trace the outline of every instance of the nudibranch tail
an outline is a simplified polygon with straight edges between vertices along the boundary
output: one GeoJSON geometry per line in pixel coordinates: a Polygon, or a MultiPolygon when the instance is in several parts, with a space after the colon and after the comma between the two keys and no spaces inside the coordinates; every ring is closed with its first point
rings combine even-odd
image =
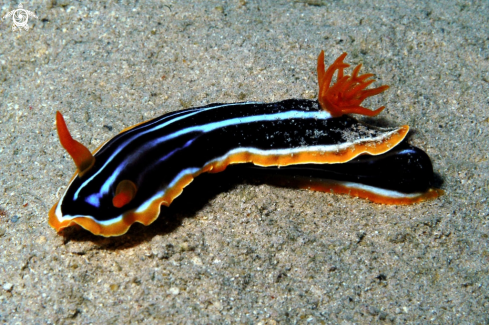
{"type": "Polygon", "coordinates": [[[374,203],[389,205],[409,205],[435,199],[444,194],[443,190],[431,188],[424,192],[419,192],[411,194],[400,193],[395,191],[381,189],[370,186],[364,186],[353,183],[324,180],[319,180],[315,182],[308,179],[297,178],[296,183],[287,185],[309,190],[337,194],[343,194],[368,200],[374,203]]]}
{"type": "Polygon", "coordinates": [[[62,145],[72,158],[77,166],[80,176],[87,171],[93,166],[95,159],[94,157],[87,147],[72,138],[67,127],[63,117],[61,113],[57,110],[56,116],[56,120],[57,130],[60,141],[62,145]]]}
{"type": "Polygon", "coordinates": [[[325,71],[324,58],[324,50],[318,55],[317,68],[319,89],[318,100],[322,109],[326,110],[334,117],[338,117],[347,114],[359,114],[369,116],[377,116],[385,107],[384,105],[375,110],[371,110],[359,105],[367,98],[379,94],[390,87],[385,85],[376,88],[364,90],[376,80],[370,79],[374,74],[368,74],[358,75],[362,65],[360,64],[354,68],[352,75],[344,75],[344,69],[350,66],[343,61],[347,54],[346,52],[341,55],[325,71]],[[333,75],[338,70],[336,82],[331,86],[333,75]]]}

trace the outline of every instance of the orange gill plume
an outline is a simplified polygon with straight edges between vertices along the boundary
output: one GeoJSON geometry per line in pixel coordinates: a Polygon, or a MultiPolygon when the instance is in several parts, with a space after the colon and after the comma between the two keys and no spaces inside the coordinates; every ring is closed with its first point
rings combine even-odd
{"type": "Polygon", "coordinates": [[[344,75],[343,70],[351,65],[342,62],[348,53],[341,54],[325,71],[324,58],[324,51],[321,52],[318,58],[317,67],[319,90],[318,98],[321,108],[331,113],[332,117],[338,117],[345,114],[359,114],[369,116],[377,116],[385,107],[383,106],[373,111],[360,106],[364,99],[379,94],[390,87],[385,85],[376,88],[364,90],[376,80],[370,79],[374,74],[368,74],[358,75],[362,65],[360,64],[354,68],[352,75],[344,75]],[[338,70],[336,81],[331,87],[331,81],[336,70],[338,70]]]}

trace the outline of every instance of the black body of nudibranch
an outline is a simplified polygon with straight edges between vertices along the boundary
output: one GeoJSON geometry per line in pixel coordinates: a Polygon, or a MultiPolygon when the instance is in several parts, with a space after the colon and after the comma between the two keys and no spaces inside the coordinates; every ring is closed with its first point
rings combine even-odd
{"type": "Polygon", "coordinates": [[[359,67],[354,70],[352,76],[343,76],[345,53],[326,71],[321,63],[324,59],[322,52],[318,61],[318,73],[320,84],[319,100],[291,99],[273,103],[248,103],[216,104],[169,113],[126,130],[107,142],[93,154],[70,136],[62,116],[58,112],[57,119],[58,131],[62,144],[74,159],[78,170],[62,197],[49,213],[49,224],[58,231],[76,223],[95,234],[113,236],[125,233],[135,221],[149,225],[158,217],[161,205],[169,205],[195,177],[204,172],[216,173],[233,164],[252,164],[260,168],[268,168],[271,172],[297,176],[291,185],[323,191],[349,194],[388,204],[405,204],[421,201],[439,196],[441,192],[431,188],[433,171],[430,159],[422,150],[404,143],[409,127],[383,128],[369,126],[346,114],[377,115],[384,107],[371,111],[359,106],[363,99],[385,90],[386,86],[364,90],[372,81],[369,75],[358,75],[359,67]],[[330,87],[331,77],[338,70],[337,82],[330,87]]]}

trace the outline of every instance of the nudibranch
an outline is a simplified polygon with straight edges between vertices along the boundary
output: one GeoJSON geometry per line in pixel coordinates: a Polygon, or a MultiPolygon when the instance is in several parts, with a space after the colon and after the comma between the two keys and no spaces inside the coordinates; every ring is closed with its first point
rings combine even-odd
{"type": "Polygon", "coordinates": [[[61,113],[57,112],[56,121],[60,142],[74,160],[77,170],[61,199],[49,211],[49,224],[57,231],[76,224],[97,235],[108,236],[123,235],[135,221],[149,226],[159,215],[161,205],[169,206],[172,202],[194,178],[205,172],[214,173],[222,171],[230,164],[248,164],[298,176],[295,183],[300,187],[335,193],[345,193],[383,204],[408,204],[438,197],[443,192],[430,186],[433,175],[432,163],[425,152],[404,142],[409,129],[408,125],[392,128],[381,128],[368,125],[350,116],[349,114],[372,116],[379,114],[385,107],[370,110],[361,106],[363,100],[387,90],[388,86],[366,89],[374,80],[371,73],[359,75],[361,64],[355,67],[351,75],[344,75],[344,69],[350,66],[343,62],[347,54],[343,53],[325,71],[324,52],[320,52],[317,64],[319,88],[318,100],[290,99],[272,103],[245,102],[226,104],[215,104],[172,112],[126,129],[92,153],[84,146],[71,137],[61,113]],[[336,82],[331,82],[336,72],[336,82]]]}

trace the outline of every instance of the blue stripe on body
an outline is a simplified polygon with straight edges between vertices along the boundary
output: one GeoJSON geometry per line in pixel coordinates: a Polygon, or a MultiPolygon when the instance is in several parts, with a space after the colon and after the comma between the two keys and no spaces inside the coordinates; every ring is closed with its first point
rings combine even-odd
{"type": "MultiPolygon", "coordinates": [[[[170,119],[170,120],[154,128],[149,129],[142,132],[140,128],[136,127],[125,132],[123,134],[133,133],[137,133],[134,136],[128,139],[117,148],[100,169],[84,182],[74,194],[74,200],[78,199],[79,192],[94,178],[104,170],[104,169],[122,149],[125,146],[139,137],[143,135],[154,131],[178,121],[191,116],[213,109],[225,106],[232,106],[236,105],[251,104],[247,102],[248,103],[225,104],[216,106],[212,106],[207,108],[201,109],[192,109],[184,111],[178,111],[170,116],[164,116],[165,118],[161,119],[157,119],[157,121],[150,121],[149,125],[156,124],[160,123],[166,119],[170,119]]],[[[108,178],[112,180],[118,175],[115,172],[108,178]]],[[[103,188],[105,192],[101,192],[104,194],[108,194],[108,188],[103,188]]],[[[143,125],[145,127],[148,125],[143,125]]],[[[102,150],[103,146],[102,148],[98,151],[102,150]]]]}

